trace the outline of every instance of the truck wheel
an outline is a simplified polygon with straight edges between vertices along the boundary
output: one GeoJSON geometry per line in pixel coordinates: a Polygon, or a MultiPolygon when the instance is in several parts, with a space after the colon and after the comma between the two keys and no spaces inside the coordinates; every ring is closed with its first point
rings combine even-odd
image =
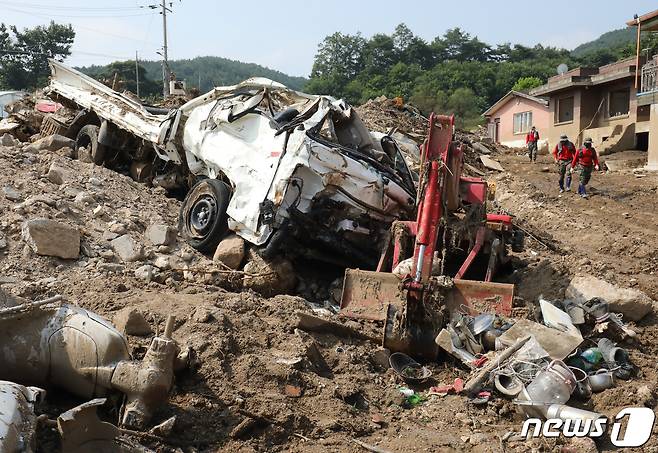
{"type": "Polygon", "coordinates": [[[230,189],[224,182],[214,179],[204,179],[194,185],[184,199],[179,218],[179,230],[181,234],[192,247],[201,252],[213,252],[228,230],[227,217],[226,212],[230,198],[230,189]]]}
{"type": "Polygon", "coordinates": [[[81,147],[89,149],[92,161],[97,165],[102,165],[104,162],[106,154],[106,146],[99,143],[98,138],[99,126],[89,124],[82,127],[76,137],[76,151],[81,147]]]}

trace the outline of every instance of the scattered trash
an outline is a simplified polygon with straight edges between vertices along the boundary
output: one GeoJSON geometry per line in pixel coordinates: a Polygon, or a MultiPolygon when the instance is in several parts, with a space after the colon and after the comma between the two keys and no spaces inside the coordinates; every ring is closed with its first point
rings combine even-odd
{"type": "Polygon", "coordinates": [[[397,352],[397,353],[391,354],[389,360],[391,368],[404,380],[411,383],[418,383],[422,382],[431,376],[431,371],[426,367],[422,366],[413,359],[405,354],[397,352]]]}
{"type": "Polygon", "coordinates": [[[614,386],[614,374],[608,370],[602,369],[594,373],[589,375],[588,379],[591,390],[596,393],[603,391],[614,386]]]}

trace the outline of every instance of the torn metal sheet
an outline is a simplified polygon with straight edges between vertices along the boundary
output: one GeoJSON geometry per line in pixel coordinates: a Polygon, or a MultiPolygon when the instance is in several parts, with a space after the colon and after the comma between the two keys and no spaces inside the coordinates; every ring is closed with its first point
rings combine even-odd
{"type": "Polygon", "coordinates": [[[54,60],[49,60],[52,75],[49,87],[51,91],[73,101],[81,107],[96,112],[99,117],[110,121],[122,129],[126,130],[147,141],[157,143],[161,133],[168,124],[168,115],[158,115],[149,113],[144,106],[135,100],[119,93],[90,77],[65,65],[54,60]]]}

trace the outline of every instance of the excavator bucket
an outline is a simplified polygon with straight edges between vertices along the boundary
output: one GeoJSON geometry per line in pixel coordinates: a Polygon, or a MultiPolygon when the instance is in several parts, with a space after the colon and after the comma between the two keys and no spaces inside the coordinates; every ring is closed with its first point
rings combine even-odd
{"type": "Polygon", "coordinates": [[[344,280],[340,314],[345,317],[379,321],[385,321],[389,304],[400,306],[406,301],[406,295],[400,284],[400,279],[393,273],[366,271],[355,269],[346,269],[344,280]]]}
{"type": "Polygon", "coordinates": [[[515,285],[511,284],[456,279],[452,281],[454,285],[448,296],[446,302],[449,312],[459,311],[475,315],[482,313],[497,313],[506,316],[511,316],[515,285]]]}
{"type": "MultiPolygon", "coordinates": [[[[345,275],[340,314],[345,317],[377,321],[386,321],[388,306],[393,305],[399,308],[403,306],[407,299],[406,290],[402,288],[401,280],[393,273],[366,271],[355,269],[347,269],[345,275]]],[[[481,313],[496,313],[506,316],[511,316],[515,286],[511,284],[455,279],[453,288],[447,293],[446,304],[449,312],[464,312],[474,315],[481,313]]]]}

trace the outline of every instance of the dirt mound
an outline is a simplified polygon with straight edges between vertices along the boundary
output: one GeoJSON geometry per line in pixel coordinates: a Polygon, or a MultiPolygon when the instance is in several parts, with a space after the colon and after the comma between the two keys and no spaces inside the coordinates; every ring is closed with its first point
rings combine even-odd
{"type": "MultiPolygon", "coordinates": [[[[383,326],[379,323],[346,322],[332,313],[332,303],[321,307],[295,295],[264,298],[251,291],[233,292],[222,289],[233,274],[185,245],[179,237],[171,238],[167,230],[176,226],[180,201],[166,197],[163,189],[150,188],[116,172],[71,158],[72,149],[38,150],[26,143],[0,148],[0,280],[7,291],[33,300],[58,294],[111,320],[127,307],[141,311],[155,334],[163,331],[167,315],[177,316],[173,335],[182,347],[194,350],[193,366],[176,376],[175,387],[168,404],[155,414],[152,425],[177,416],[172,432],[165,436],[129,434],[135,441],[161,452],[230,451],[362,451],[362,444],[387,451],[530,451],[558,451],[567,441],[546,439],[531,441],[507,440],[507,431],[519,431],[523,418],[510,401],[496,396],[485,405],[461,395],[432,395],[430,387],[469,378],[469,371],[445,355],[429,365],[433,377],[420,385],[406,385],[389,367],[378,343],[383,326]],[[45,219],[79,232],[78,258],[65,259],[44,254],[39,235],[26,228],[27,222],[45,219]],[[360,334],[350,335],[338,331],[320,332],[301,327],[299,313],[339,321],[360,334]],[[419,398],[410,400],[399,390],[409,387],[419,398]]],[[[458,133],[458,138],[468,146],[467,162],[497,184],[498,207],[515,214],[529,234],[527,250],[516,254],[507,280],[517,283],[516,313],[531,317],[531,310],[524,305],[542,296],[560,300],[571,277],[581,271],[618,284],[637,288],[656,299],[656,231],[656,177],[637,179],[629,175],[594,175],[594,196],[588,201],[556,195],[554,174],[541,171],[547,162],[531,165],[520,157],[491,148],[507,171],[496,178],[471,157],[478,153],[476,143],[489,145],[481,135],[458,133]]],[[[636,325],[637,338],[622,340],[637,368],[634,378],[593,397],[586,407],[610,416],[628,404],[656,408],[655,391],[656,318],[649,316],[636,325]]],[[[394,104],[383,110],[372,104],[367,108],[379,115],[398,115],[407,132],[425,136],[413,111],[400,112],[394,104]]],[[[44,412],[52,418],[80,401],[53,388],[44,412]]],[[[149,344],[150,337],[128,336],[132,356],[142,358],[149,344]]],[[[59,451],[48,428],[40,430],[41,451],[59,451]]],[[[69,252],[72,241],[54,237],[49,247],[69,252]]],[[[109,411],[104,418],[116,423],[116,412],[109,411]]],[[[656,440],[652,438],[644,449],[656,448],[656,440]]]]}

